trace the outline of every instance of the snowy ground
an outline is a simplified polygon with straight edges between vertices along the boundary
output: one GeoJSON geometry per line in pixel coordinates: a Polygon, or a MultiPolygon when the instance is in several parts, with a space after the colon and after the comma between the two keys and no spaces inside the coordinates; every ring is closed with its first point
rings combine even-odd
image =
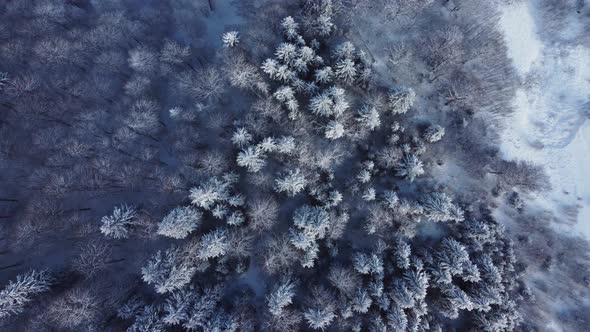
{"type": "MultiPolygon", "coordinates": [[[[505,34],[509,52],[522,81],[522,86],[517,93],[514,103],[515,111],[513,118],[508,121],[502,137],[502,152],[507,159],[520,159],[529,160],[545,166],[553,187],[552,193],[532,198],[531,203],[555,213],[561,220],[571,222],[560,226],[564,230],[576,233],[583,233],[590,239],[590,164],[590,123],[589,119],[590,91],[590,48],[575,44],[551,43],[541,38],[542,21],[534,19],[536,10],[534,1],[525,1],[505,6],[502,10],[500,24],[505,34]],[[579,214],[575,215],[575,205],[580,207],[579,214]]],[[[564,35],[573,33],[574,28],[562,31],[564,35]]]]}

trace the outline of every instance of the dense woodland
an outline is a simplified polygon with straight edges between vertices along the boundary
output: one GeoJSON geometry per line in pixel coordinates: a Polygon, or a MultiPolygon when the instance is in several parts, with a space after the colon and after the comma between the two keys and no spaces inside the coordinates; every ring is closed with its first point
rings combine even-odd
{"type": "Polygon", "coordinates": [[[497,22],[495,3],[482,0],[168,0],[8,0],[0,3],[0,324],[5,331],[510,331],[541,331],[552,321],[571,331],[584,331],[590,309],[583,301],[590,283],[590,260],[586,241],[554,232],[549,224],[561,216],[548,216],[527,208],[522,197],[550,188],[542,167],[527,162],[502,160],[496,147],[503,119],[510,112],[516,81],[497,22]],[[553,317],[553,301],[565,304],[560,316],[553,317]]]}

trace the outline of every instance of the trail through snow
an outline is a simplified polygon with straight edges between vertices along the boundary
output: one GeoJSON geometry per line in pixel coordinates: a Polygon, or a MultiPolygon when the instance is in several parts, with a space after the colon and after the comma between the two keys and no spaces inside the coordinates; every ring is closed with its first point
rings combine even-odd
{"type": "Polygon", "coordinates": [[[516,95],[514,103],[515,111],[503,132],[501,149],[505,158],[529,160],[545,166],[553,188],[551,193],[538,197],[532,202],[545,209],[553,212],[563,220],[570,221],[570,225],[563,225],[562,230],[585,234],[590,240],[590,126],[588,108],[590,104],[590,49],[580,45],[570,44],[550,44],[542,41],[539,34],[541,29],[536,24],[532,2],[524,1],[505,6],[502,11],[500,25],[504,32],[511,57],[523,83],[516,95]],[[574,213],[576,205],[580,207],[578,216],[574,213]]]}

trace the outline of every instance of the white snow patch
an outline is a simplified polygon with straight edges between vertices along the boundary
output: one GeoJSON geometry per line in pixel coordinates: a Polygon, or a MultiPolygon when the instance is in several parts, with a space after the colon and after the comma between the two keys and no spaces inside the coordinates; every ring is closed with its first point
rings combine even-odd
{"type": "Polygon", "coordinates": [[[518,71],[523,75],[528,72],[535,61],[541,54],[543,46],[536,33],[536,28],[534,20],[530,12],[529,3],[523,1],[506,6],[502,9],[500,19],[500,25],[504,31],[509,50],[509,55],[518,71]]]}
{"type": "Polygon", "coordinates": [[[526,83],[518,90],[514,101],[515,113],[507,122],[502,138],[501,150],[505,158],[527,160],[544,165],[549,176],[553,189],[551,193],[536,198],[534,203],[563,219],[578,221],[574,228],[562,228],[567,231],[580,232],[590,238],[590,125],[588,121],[590,100],[590,49],[580,46],[557,45],[547,46],[542,44],[535,32],[534,21],[527,1],[505,7],[500,23],[504,31],[511,56],[518,71],[526,83]],[[579,214],[572,213],[576,206],[580,207],[579,214]]]}

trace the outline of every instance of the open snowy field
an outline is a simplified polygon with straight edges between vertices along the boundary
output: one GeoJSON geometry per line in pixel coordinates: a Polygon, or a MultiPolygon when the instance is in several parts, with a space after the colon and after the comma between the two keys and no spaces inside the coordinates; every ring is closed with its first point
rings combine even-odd
{"type": "Polygon", "coordinates": [[[522,82],[514,100],[515,113],[507,123],[502,138],[501,150],[505,158],[529,160],[545,166],[553,188],[551,194],[531,198],[535,205],[553,212],[562,220],[568,221],[568,225],[564,225],[563,230],[577,233],[581,232],[590,238],[590,180],[588,176],[590,168],[590,125],[588,121],[590,96],[590,49],[575,42],[577,34],[581,33],[577,19],[574,15],[565,29],[561,30],[560,43],[543,38],[543,20],[536,16],[538,12],[535,1],[525,1],[505,6],[502,10],[501,26],[506,36],[509,52],[522,82]],[[579,207],[577,215],[575,207],[579,207]]]}

